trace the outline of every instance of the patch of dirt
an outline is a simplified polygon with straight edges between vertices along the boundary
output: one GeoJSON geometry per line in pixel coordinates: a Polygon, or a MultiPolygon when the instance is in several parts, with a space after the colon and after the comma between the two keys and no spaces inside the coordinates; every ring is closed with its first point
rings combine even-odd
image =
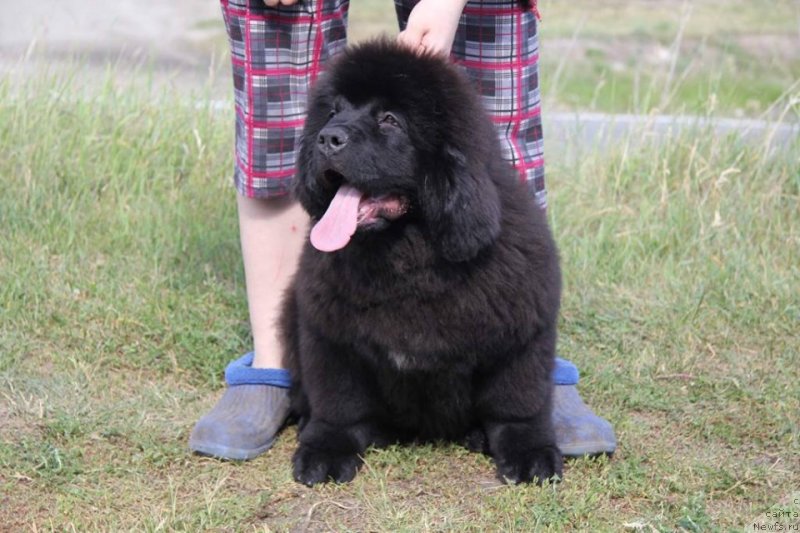
{"type": "Polygon", "coordinates": [[[21,415],[16,409],[12,409],[7,405],[0,404],[0,442],[15,442],[26,436],[36,435],[40,433],[40,428],[38,424],[30,420],[30,417],[21,415]]]}
{"type": "Polygon", "coordinates": [[[35,530],[39,528],[45,528],[52,525],[53,512],[51,510],[56,508],[55,497],[37,490],[32,490],[29,481],[20,480],[19,484],[10,489],[6,494],[0,496],[0,531],[13,532],[35,530]]]}
{"type": "Polygon", "coordinates": [[[764,57],[775,58],[787,62],[800,60],[800,35],[764,35],[755,34],[751,35],[745,35],[737,37],[736,42],[745,50],[757,57],[764,57]]]}

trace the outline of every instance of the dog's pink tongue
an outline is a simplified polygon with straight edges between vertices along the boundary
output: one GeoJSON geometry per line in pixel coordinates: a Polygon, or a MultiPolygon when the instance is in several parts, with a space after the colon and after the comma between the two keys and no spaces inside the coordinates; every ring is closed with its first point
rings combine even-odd
{"type": "Polygon", "coordinates": [[[313,227],[310,234],[311,244],[317,249],[324,252],[332,252],[345,247],[356,230],[359,204],[362,194],[359,190],[343,183],[339,188],[330,205],[323,216],[313,227]]]}

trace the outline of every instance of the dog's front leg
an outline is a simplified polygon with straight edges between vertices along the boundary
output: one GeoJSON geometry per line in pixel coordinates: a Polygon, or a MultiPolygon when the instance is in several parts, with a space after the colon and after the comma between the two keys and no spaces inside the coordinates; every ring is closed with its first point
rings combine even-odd
{"type": "Polygon", "coordinates": [[[541,484],[554,477],[562,475],[563,458],[556,444],[551,417],[552,401],[551,354],[539,352],[545,345],[534,343],[526,353],[513,356],[507,364],[499,366],[484,382],[478,393],[476,407],[486,435],[489,453],[493,456],[499,477],[508,483],[534,482],[541,484]]]}
{"type": "Polygon", "coordinates": [[[363,452],[372,444],[385,445],[387,438],[375,421],[379,418],[374,406],[378,403],[371,395],[368,389],[370,378],[365,372],[363,362],[348,349],[305,334],[301,340],[300,352],[304,388],[308,396],[310,411],[309,419],[299,434],[299,446],[293,457],[293,472],[295,480],[309,486],[326,481],[347,482],[353,479],[362,463],[363,452]]]}
{"type": "Polygon", "coordinates": [[[343,483],[351,481],[355,476],[363,461],[363,453],[373,440],[374,427],[368,422],[343,426],[327,423],[313,416],[300,435],[300,445],[293,456],[293,473],[295,480],[308,486],[329,481],[343,483]]]}

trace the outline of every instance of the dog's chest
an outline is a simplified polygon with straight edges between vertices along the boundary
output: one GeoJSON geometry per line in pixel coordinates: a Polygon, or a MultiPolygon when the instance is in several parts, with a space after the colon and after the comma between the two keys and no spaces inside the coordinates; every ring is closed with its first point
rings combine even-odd
{"type": "Polygon", "coordinates": [[[389,350],[387,355],[391,363],[395,366],[397,370],[404,371],[412,370],[416,368],[415,359],[405,352],[398,350],[389,350]]]}

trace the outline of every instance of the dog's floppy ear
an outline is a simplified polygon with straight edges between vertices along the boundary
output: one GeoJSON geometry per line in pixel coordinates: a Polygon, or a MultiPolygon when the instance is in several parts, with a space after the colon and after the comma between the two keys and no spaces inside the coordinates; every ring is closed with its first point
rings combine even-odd
{"type": "Polygon", "coordinates": [[[420,203],[434,241],[443,257],[447,260],[457,262],[470,260],[496,239],[500,231],[500,206],[497,188],[489,176],[487,167],[479,161],[472,160],[453,147],[447,147],[434,166],[439,171],[425,176],[420,203]]]}
{"type": "Polygon", "coordinates": [[[292,182],[292,193],[310,215],[318,216],[324,213],[325,208],[323,195],[319,185],[315,179],[317,169],[315,159],[311,153],[315,144],[316,133],[312,128],[307,127],[300,139],[300,143],[295,170],[295,178],[292,182]]]}
{"type": "Polygon", "coordinates": [[[329,119],[334,97],[329,76],[323,74],[311,90],[308,103],[307,115],[302,134],[298,140],[297,159],[295,170],[295,178],[292,182],[292,194],[313,217],[320,217],[324,212],[333,193],[327,194],[322,189],[316,178],[319,171],[317,159],[313,154],[317,149],[317,138],[320,131],[325,125],[329,119]]]}

